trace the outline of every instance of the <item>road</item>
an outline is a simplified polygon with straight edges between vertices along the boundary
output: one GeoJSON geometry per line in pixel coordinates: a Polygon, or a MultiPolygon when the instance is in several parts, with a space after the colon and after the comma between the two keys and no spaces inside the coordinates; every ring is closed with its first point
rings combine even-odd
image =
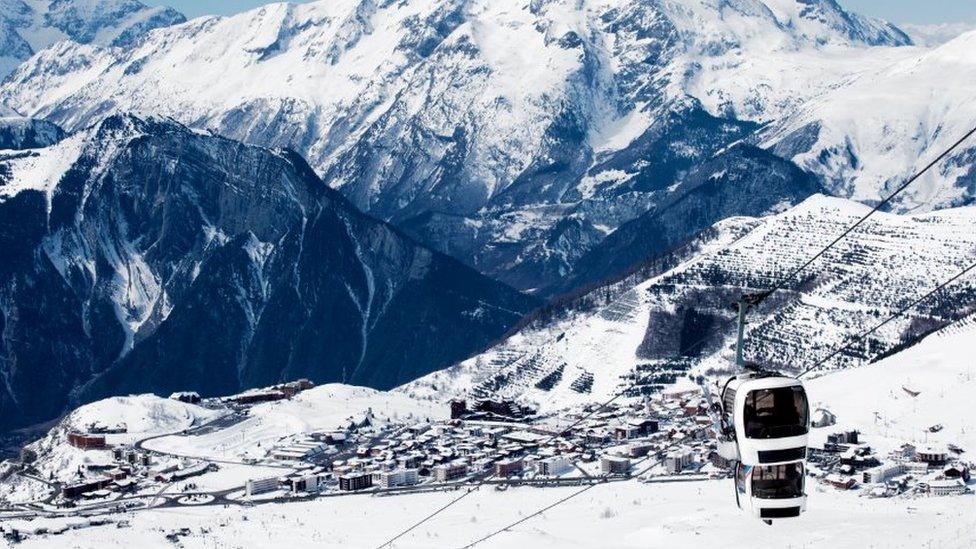
{"type": "MultiPolygon", "coordinates": [[[[516,487],[525,486],[548,487],[562,487],[604,484],[634,480],[650,470],[652,466],[625,475],[561,478],[537,478],[481,479],[475,478],[453,483],[432,483],[386,488],[375,488],[352,492],[330,492],[301,495],[291,495],[255,500],[229,499],[230,494],[241,491],[241,487],[209,492],[192,492],[196,495],[210,496],[212,500],[188,506],[194,507],[223,506],[249,506],[309,501],[324,498],[363,496],[374,496],[381,497],[440,491],[449,491],[486,486],[497,486],[516,487]]],[[[181,508],[189,505],[178,503],[186,494],[164,494],[173,484],[169,484],[154,495],[129,496],[77,509],[55,512],[38,509],[35,515],[54,516],[70,516],[118,513],[120,506],[149,499],[149,503],[124,510],[131,512],[153,509],[181,508]]],[[[705,475],[689,475],[647,479],[647,482],[692,482],[709,480],[705,475]]]]}
{"type": "MultiPolygon", "coordinates": [[[[208,497],[212,500],[191,505],[195,507],[220,506],[246,506],[306,501],[322,498],[360,496],[392,496],[424,492],[456,490],[483,486],[508,487],[530,486],[543,487],[560,487],[602,484],[631,480],[647,472],[648,468],[640,472],[614,476],[592,476],[581,469],[582,476],[569,478],[485,478],[487,470],[460,482],[444,483],[430,482],[416,485],[385,488],[375,487],[357,492],[341,492],[333,491],[315,494],[282,496],[256,500],[230,499],[231,494],[242,492],[242,485],[221,490],[191,493],[208,497]]],[[[130,495],[77,508],[52,510],[46,507],[60,490],[60,485],[25,473],[19,474],[51,486],[54,490],[51,497],[30,505],[19,506],[11,511],[28,516],[89,516],[129,511],[186,507],[178,501],[190,493],[166,494],[175,484],[170,482],[153,494],[130,495]]],[[[145,447],[148,442],[171,436],[194,436],[222,430],[238,424],[248,417],[246,413],[236,410],[213,420],[180,432],[155,435],[138,440],[134,445],[137,449],[152,454],[175,457],[188,457],[211,463],[267,467],[273,467],[291,472],[299,470],[292,465],[213,459],[196,456],[187,456],[145,447]]],[[[314,463],[324,465],[355,456],[357,447],[364,446],[370,447],[397,436],[397,430],[379,432],[365,440],[349,442],[339,453],[320,456],[314,463]]],[[[690,478],[670,477],[656,482],[683,482],[708,479],[703,477],[690,478]]]]}

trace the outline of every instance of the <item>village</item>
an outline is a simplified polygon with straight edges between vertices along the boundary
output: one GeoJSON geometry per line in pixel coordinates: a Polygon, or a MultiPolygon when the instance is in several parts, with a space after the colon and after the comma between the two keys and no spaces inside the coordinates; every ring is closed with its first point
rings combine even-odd
{"type": "MultiPolygon", "coordinates": [[[[976,464],[963,459],[964,450],[955,445],[921,444],[906,442],[884,455],[879,455],[857,430],[834,432],[828,435],[822,446],[808,448],[809,474],[830,486],[840,490],[863,489],[869,497],[891,497],[900,495],[945,496],[961,494],[970,492],[971,471],[976,464]]],[[[814,413],[813,428],[826,429],[834,425],[836,418],[828,410],[820,409],[814,413]]],[[[941,427],[933,425],[932,432],[937,432],[941,427]]]]}
{"type": "MultiPolygon", "coordinates": [[[[516,402],[503,400],[449,401],[449,420],[375,425],[369,409],[360,420],[341,427],[285,437],[266,450],[264,458],[235,462],[178,456],[145,447],[148,439],[114,446],[108,442],[112,435],[125,432],[126,426],[93,423],[83,432],[67,433],[67,443],[80,452],[111,456],[73,471],[71,483],[40,478],[31,449],[22,451],[19,474],[49,485],[49,496],[28,506],[11,507],[22,514],[79,513],[89,515],[141,508],[193,505],[246,505],[366,493],[385,495],[486,485],[501,489],[519,485],[560,486],[621,481],[666,482],[731,478],[731,465],[716,452],[713,421],[700,388],[667,391],[621,404],[591,405],[557,415],[543,415],[516,402]],[[208,487],[204,479],[233,467],[237,480],[230,486],[208,487]]],[[[828,409],[813,410],[813,432],[826,433],[825,442],[808,448],[808,479],[830,489],[859,491],[866,497],[948,496],[970,492],[972,464],[961,447],[907,444],[881,456],[857,431],[834,430],[837,419],[828,409]]],[[[217,399],[202,399],[193,392],[175,393],[169,398],[223,412],[219,418],[180,434],[186,435],[223,429],[242,421],[253,406],[287,400],[313,387],[307,379],[217,399]]]]}

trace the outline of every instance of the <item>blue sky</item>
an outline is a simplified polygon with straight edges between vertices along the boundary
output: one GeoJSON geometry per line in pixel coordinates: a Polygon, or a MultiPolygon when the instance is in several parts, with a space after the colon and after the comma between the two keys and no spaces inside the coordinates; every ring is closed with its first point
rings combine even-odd
{"type": "MultiPolygon", "coordinates": [[[[843,6],[865,14],[883,18],[898,23],[976,22],[976,1],[968,0],[838,0],[843,6]]],[[[169,5],[192,17],[205,14],[232,14],[267,3],[267,0],[142,0],[147,3],[169,5]]]]}

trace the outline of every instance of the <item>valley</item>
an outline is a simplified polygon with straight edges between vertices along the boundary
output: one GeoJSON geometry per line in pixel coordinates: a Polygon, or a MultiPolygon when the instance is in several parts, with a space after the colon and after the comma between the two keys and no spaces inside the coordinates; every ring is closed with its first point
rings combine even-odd
{"type": "Polygon", "coordinates": [[[970,403],[976,371],[976,29],[966,22],[904,26],[857,13],[831,0],[326,0],[222,8],[225,15],[185,16],[175,9],[133,0],[0,0],[0,445],[0,538],[23,547],[743,547],[972,547],[976,435],[970,403]],[[725,381],[746,370],[762,392],[725,381]],[[736,335],[741,325],[742,361],[736,366],[736,335]]]}
{"type": "MultiPolygon", "coordinates": [[[[581,498],[523,527],[500,533],[499,546],[522,543],[558,544],[567,534],[585,546],[593,533],[578,532],[561,518],[599,513],[595,528],[615,528],[615,546],[630,547],[646,538],[646,524],[628,507],[665,507],[653,514],[654,538],[663,544],[690,534],[714,536],[699,520],[727,522],[731,485],[714,453],[712,437],[695,435],[711,423],[697,421],[699,388],[670,390],[650,399],[628,399],[587,418],[580,406],[549,416],[522,409],[512,416],[461,410],[458,406],[413,400],[401,394],[332,385],[308,389],[278,401],[241,405],[245,394],[191,404],[145,396],[106,400],[81,409],[30,449],[37,452],[28,473],[21,471],[3,485],[5,533],[27,544],[85,538],[110,547],[136,539],[150,547],[175,541],[195,547],[217,531],[231,541],[239,536],[292,536],[299,525],[306,539],[330,539],[358,545],[377,545],[394,522],[366,531],[354,527],[356,511],[366,505],[365,518],[397,508],[397,517],[410,515],[412,505],[424,509],[462,490],[474,490],[474,498],[396,543],[408,547],[461,542],[475,531],[493,532],[506,514],[482,513],[482,507],[516,509],[522,514],[583,489],[581,498]],[[127,493],[93,490],[75,504],[45,485],[45,478],[74,481],[74,470],[100,471],[96,464],[131,452],[150,466],[147,474],[137,465],[120,465],[131,472],[127,493]],[[126,433],[105,435],[113,447],[104,450],[76,449],[66,444],[66,433],[98,424],[110,429],[124,424],[126,433]],[[275,457],[282,446],[297,436],[322,442],[323,453],[300,459],[275,457]],[[383,464],[415,461],[421,475],[402,478],[383,464]],[[337,519],[305,525],[308,512],[337,519]],[[255,486],[264,479],[275,481],[259,491],[255,486]],[[371,483],[352,484],[357,478],[372,478],[371,483]],[[209,528],[201,518],[217,519],[209,528]]],[[[910,501],[913,531],[899,534],[906,543],[931,542],[962,548],[971,517],[956,501],[973,495],[925,497],[926,475],[936,479],[938,468],[904,457],[904,448],[949,447],[964,455],[973,438],[956,422],[934,433],[928,423],[944,417],[935,403],[972,390],[973,372],[968,350],[975,324],[970,318],[930,336],[916,347],[869,366],[823,375],[807,383],[815,406],[832,411],[837,422],[814,429],[811,451],[820,456],[835,433],[857,432],[871,459],[928,470],[903,477],[907,491],[882,494],[884,485],[866,480],[879,468],[867,462],[854,468],[865,475],[850,491],[835,488],[831,466],[818,457],[810,469],[811,506],[801,536],[807,542],[825,538],[827,525],[845,530],[843,548],[861,544],[866,525],[894,526],[910,501]],[[873,415],[845,389],[853,383],[877,389],[865,396],[880,413],[873,415]],[[957,527],[939,527],[936,517],[949,515],[957,519],[957,527]],[[919,390],[915,397],[905,391],[906,383],[919,390]]],[[[750,535],[773,541],[796,532],[764,528],[750,535]]]]}

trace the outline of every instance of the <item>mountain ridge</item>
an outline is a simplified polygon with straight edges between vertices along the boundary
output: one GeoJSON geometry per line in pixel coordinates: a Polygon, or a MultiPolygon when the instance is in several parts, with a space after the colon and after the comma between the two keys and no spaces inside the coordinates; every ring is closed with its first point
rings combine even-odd
{"type": "Polygon", "coordinates": [[[44,51],[18,70],[0,91],[1,101],[74,130],[114,111],[153,111],[243,141],[298,150],[333,185],[367,213],[396,224],[426,244],[519,288],[540,290],[559,282],[576,258],[622,224],[648,211],[676,176],[847,78],[890,58],[900,58],[911,40],[894,26],[848,13],[831,0],[697,0],[693,2],[608,0],[582,2],[538,0],[513,8],[483,0],[441,0],[403,4],[347,0],[296,5],[273,4],[227,18],[207,17],[157,31],[130,50],[66,44],[44,51]],[[796,76],[798,63],[819,74],[815,79],[796,76]]]}
{"type": "MultiPolygon", "coordinates": [[[[606,286],[599,286],[551,316],[527,324],[488,351],[398,388],[408,395],[430,399],[506,397],[517,399],[549,412],[606,399],[623,391],[632,398],[676,386],[694,386],[693,376],[720,377],[731,373],[735,325],[734,303],[743,293],[768,289],[869,210],[868,206],[817,194],[785,212],[763,218],[733,217],[712,226],[686,253],[606,286]],[[555,384],[542,382],[559,371],[555,384]]],[[[751,315],[746,334],[746,359],[794,375],[970,265],[976,251],[976,208],[970,206],[917,215],[876,214],[751,315]]],[[[820,370],[820,374],[861,365],[883,356],[976,311],[976,280],[962,279],[885,326],[861,344],[848,347],[820,370]]]]}
{"type": "Polygon", "coordinates": [[[155,28],[181,23],[186,20],[182,14],[168,7],[149,7],[136,0],[1,0],[0,5],[0,82],[20,64],[36,53],[61,40],[68,40],[82,44],[94,43],[109,46],[131,46],[145,33],[155,28]]]}
{"type": "Polygon", "coordinates": [[[205,394],[222,394],[300,377],[388,388],[455,361],[488,345],[536,305],[535,301],[413,241],[395,229],[356,210],[347,200],[324,184],[296,153],[254,147],[186,128],[168,119],[117,115],[57,145],[0,160],[0,248],[9,259],[0,269],[0,366],[6,381],[0,394],[0,410],[20,422],[48,419],[70,403],[122,392],[197,390],[205,394]]]}

